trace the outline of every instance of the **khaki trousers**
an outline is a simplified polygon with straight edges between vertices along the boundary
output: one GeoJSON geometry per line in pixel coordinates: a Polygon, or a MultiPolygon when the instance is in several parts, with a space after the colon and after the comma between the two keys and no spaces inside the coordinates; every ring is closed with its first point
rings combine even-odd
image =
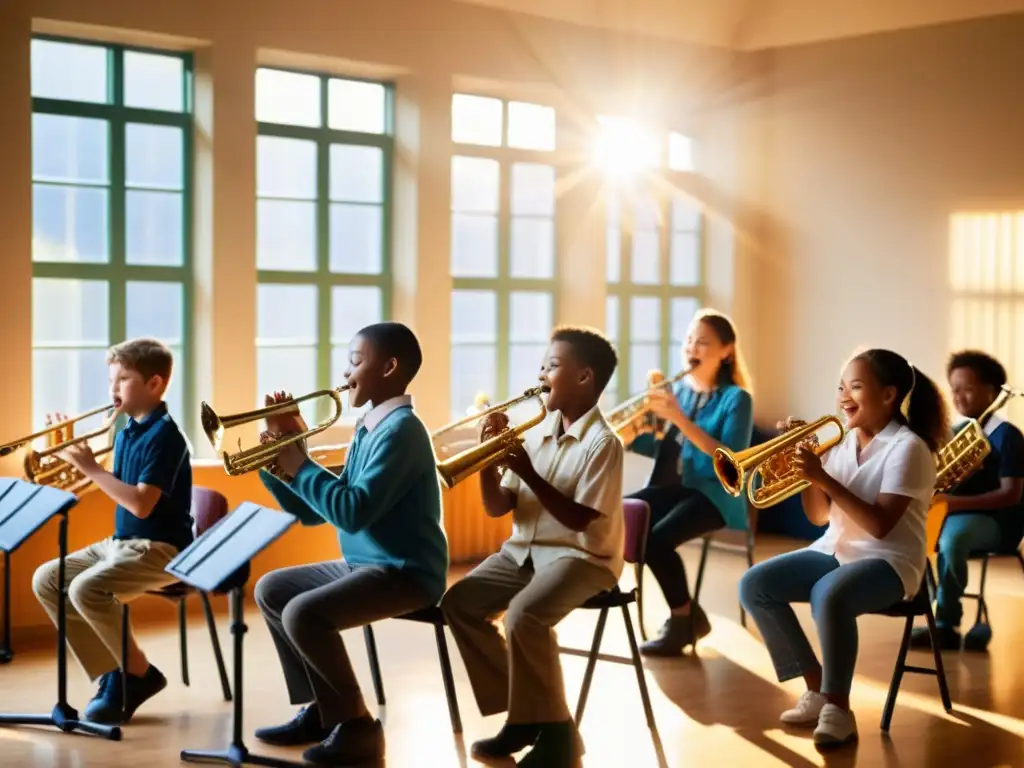
{"type": "Polygon", "coordinates": [[[521,567],[509,554],[502,551],[491,556],[449,589],[440,604],[460,651],[481,713],[485,716],[506,711],[508,723],[563,722],[571,717],[567,706],[555,627],[567,614],[595,595],[614,586],[617,579],[605,568],[576,557],[564,557],[535,571],[530,559],[521,567]],[[504,610],[505,639],[501,638],[494,620],[504,610]]]}
{"type": "MultiPolygon", "coordinates": [[[[177,581],[176,577],[165,571],[166,566],[179,552],[173,545],[141,539],[119,540],[109,538],[67,555],[65,563],[65,579],[68,597],[66,609],[68,646],[91,680],[120,666],[122,621],[121,606],[146,592],[177,581]]],[[[56,624],[61,591],[58,582],[60,560],[53,560],[37,568],[33,578],[33,590],[52,620],[56,624]]]]}

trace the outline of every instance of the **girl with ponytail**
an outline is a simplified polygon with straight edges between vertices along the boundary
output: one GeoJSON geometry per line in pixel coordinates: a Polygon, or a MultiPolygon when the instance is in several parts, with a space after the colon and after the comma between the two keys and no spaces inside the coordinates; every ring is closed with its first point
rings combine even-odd
{"type": "Polygon", "coordinates": [[[789,725],[814,727],[813,741],[823,747],[840,745],[857,738],[856,722],[848,704],[857,653],[857,615],[886,609],[901,600],[912,598],[921,587],[926,562],[925,519],[936,479],[935,454],[948,434],[948,419],[944,401],[935,383],[896,352],[872,348],[853,357],[843,370],[836,401],[846,420],[847,436],[822,459],[801,447],[794,462],[811,486],[801,495],[805,514],[815,525],[829,524],[823,536],[806,548],[767,560],[748,570],[740,583],[740,601],[757,623],[781,682],[802,676],[808,687],[794,708],[782,713],[781,720],[789,725]],[[820,641],[822,657],[820,664],[790,606],[795,602],[810,602],[820,641]]]}

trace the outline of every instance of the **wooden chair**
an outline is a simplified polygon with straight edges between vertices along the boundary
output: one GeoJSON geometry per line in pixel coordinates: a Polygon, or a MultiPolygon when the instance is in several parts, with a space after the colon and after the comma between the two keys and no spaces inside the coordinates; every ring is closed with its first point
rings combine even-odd
{"type": "MultiPolygon", "coordinates": [[[[217,631],[215,619],[208,595],[180,581],[155,590],[147,591],[145,595],[158,597],[178,605],[179,637],[182,681],[185,686],[190,686],[188,663],[187,630],[187,598],[197,592],[202,602],[219,675],[224,701],[232,701],[232,693],[217,631]]],[[[217,491],[194,486],[192,496],[192,512],[195,523],[196,539],[227,516],[229,509],[226,497],[217,491]]],[[[124,671],[128,652],[129,624],[129,604],[122,604],[122,683],[123,703],[127,698],[127,675],[124,671]]]]}

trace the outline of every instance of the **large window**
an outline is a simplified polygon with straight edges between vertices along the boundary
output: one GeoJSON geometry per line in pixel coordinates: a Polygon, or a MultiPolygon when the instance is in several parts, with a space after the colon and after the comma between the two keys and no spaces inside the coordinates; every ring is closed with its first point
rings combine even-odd
{"type": "Polygon", "coordinates": [[[554,321],[557,265],[555,230],[555,110],[549,106],[455,93],[452,104],[452,138],[457,150],[451,161],[451,273],[453,277],[451,349],[451,416],[463,416],[480,393],[493,403],[534,386],[554,321]]]}
{"type": "MultiPolygon", "coordinates": [[[[693,168],[688,139],[673,132],[667,144],[668,166],[638,174],[634,182],[607,187],[606,333],[616,342],[620,363],[603,399],[607,408],[646,388],[648,372],[657,368],[670,378],[683,367],[681,352],[690,320],[703,302],[703,216],[699,205],[681,191],[676,182],[693,168]]],[[[659,165],[659,152],[652,152],[648,165],[659,165]]]]}
{"type": "Polygon", "coordinates": [[[110,401],[105,355],[108,346],[134,336],[153,336],[168,344],[175,354],[175,368],[166,398],[172,415],[184,429],[192,409],[190,325],[191,275],[191,59],[188,55],[39,37],[32,40],[33,316],[33,421],[38,428],[48,412],[80,413],[110,401]]]}
{"type": "MultiPolygon", "coordinates": [[[[348,345],[359,328],[390,316],[390,215],[393,153],[391,89],[386,84],[272,69],[259,69],[256,74],[257,162],[257,377],[259,402],[267,391],[286,390],[298,395],[343,384],[348,345]]],[[[307,419],[318,419],[327,413],[312,400],[303,409],[307,419]]],[[[353,418],[346,401],[346,419],[353,418]]]]}

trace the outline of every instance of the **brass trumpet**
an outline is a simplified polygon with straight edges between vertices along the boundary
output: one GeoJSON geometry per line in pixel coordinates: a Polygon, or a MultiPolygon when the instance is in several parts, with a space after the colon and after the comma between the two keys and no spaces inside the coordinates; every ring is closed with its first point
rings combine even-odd
{"type": "Polygon", "coordinates": [[[336,409],[333,415],[301,433],[280,435],[265,443],[243,450],[239,441],[238,452],[232,453],[223,450],[223,459],[226,473],[234,476],[273,466],[280,449],[288,445],[302,441],[329,428],[341,417],[343,409],[341,394],[350,389],[348,384],[335,389],[319,391],[254,410],[222,417],[218,415],[208,403],[201,402],[201,421],[203,429],[215,450],[221,451],[225,430],[264,419],[271,416],[298,413],[300,403],[319,397],[330,397],[334,403],[336,409]]]}
{"type": "Polygon", "coordinates": [[[641,435],[648,433],[653,433],[655,440],[664,438],[665,428],[664,420],[656,418],[649,408],[649,396],[652,391],[665,388],[669,389],[693,371],[700,362],[696,360],[689,360],[690,365],[667,381],[659,370],[648,373],[648,390],[632,397],[615,407],[606,414],[606,419],[613,430],[627,445],[641,435]]]}
{"type": "Polygon", "coordinates": [[[724,447],[718,447],[713,456],[713,464],[716,475],[726,491],[735,497],[740,496],[746,484],[750,503],[756,508],[760,509],[772,506],[806,489],[811,483],[800,479],[792,465],[791,460],[801,445],[810,448],[816,455],[820,456],[843,440],[846,431],[842,423],[836,416],[828,415],[812,423],[798,426],[762,444],[735,453],[724,447]],[[819,430],[831,424],[837,428],[839,435],[820,445],[816,434],[819,430]],[[758,478],[762,481],[759,485],[755,482],[758,478]]]}
{"type": "Polygon", "coordinates": [[[539,413],[515,427],[510,427],[499,434],[481,443],[437,463],[437,470],[445,487],[450,489],[470,476],[502,461],[509,451],[523,443],[522,435],[542,422],[547,414],[547,408],[541,395],[550,391],[549,386],[530,388],[519,396],[498,404],[480,413],[466,417],[443,427],[432,434],[434,438],[448,431],[497,412],[504,412],[535,397],[540,405],[539,413]]]}
{"type": "Polygon", "coordinates": [[[114,446],[113,431],[118,414],[115,406],[108,404],[48,426],[44,429],[15,441],[0,446],[0,458],[27,447],[24,463],[25,479],[32,483],[52,487],[78,494],[92,484],[79,470],[58,456],[60,452],[73,445],[93,440],[104,435],[108,435],[108,444],[92,453],[98,459],[112,452],[114,446]],[[74,424],[102,413],[108,414],[99,428],[78,436],[74,436],[74,424]],[[47,437],[47,447],[41,450],[31,450],[31,443],[41,437],[47,437]]]}

